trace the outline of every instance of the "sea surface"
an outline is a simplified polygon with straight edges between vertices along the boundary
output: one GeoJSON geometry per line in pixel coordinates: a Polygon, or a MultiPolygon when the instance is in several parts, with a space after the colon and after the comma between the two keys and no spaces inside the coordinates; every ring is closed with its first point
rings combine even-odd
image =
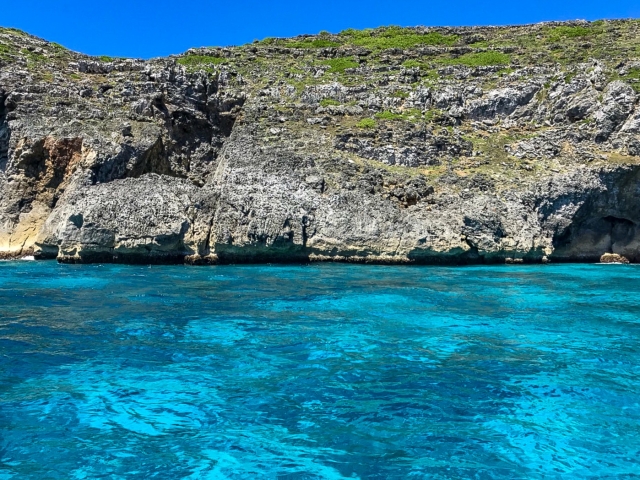
{"type": "Polygon", "coordinates": [[[640,267],[617,265],[507,266],[446,268],[336,265],[286,266],[77,266],[25,261],[0,263],[0,479],[437,479],[640,478],[640,267]]]}

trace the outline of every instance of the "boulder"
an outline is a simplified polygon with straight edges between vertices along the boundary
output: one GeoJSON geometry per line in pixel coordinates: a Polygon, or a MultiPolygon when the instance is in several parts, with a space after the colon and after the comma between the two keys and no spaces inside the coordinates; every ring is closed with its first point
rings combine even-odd
{"type": "Polygon", "coordinates": [[[625,257],[618,254],[612,253],[606,253],[602,255],[600,259],[600,263],[609,263],[626,264],[630,264],[629,260],[625,257]]]}

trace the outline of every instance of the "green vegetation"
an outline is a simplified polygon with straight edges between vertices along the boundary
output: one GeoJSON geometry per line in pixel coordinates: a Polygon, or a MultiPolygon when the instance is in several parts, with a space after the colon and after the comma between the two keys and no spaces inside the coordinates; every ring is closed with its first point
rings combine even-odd
{"type": "MultiPolygon", "coordinates": [[[[511,63],[511,57],[504,53],[496,51],[485,51],[487,52],[468,53],[455,58],[437,58],[433,61],[437,64],[454,65],[464,65],[472,67],[489,66],[496,66],[507,65],[511,63]]],[[[411,58],[402,64],[405,68],[419,68],[426,71],[431,69],[430,65],[411,58]]],[[[436,71],[432,71],[429,77],[436,79],[438,75],[436,71]]],[[[510,73],[511,69],[503,69],[504,73],[510,73]]]]}
{"type": "Polygon", "coordinates": [[[489,47],[489,43],[486,41],[479,41],[477,42],[476,42],[469,44],[469,47],[476,48],[487,48],[489,47]]]}
{"type": "Polygon", "coordinates": [[[621,76],[622,79],[630,83],[636,92],[640,93],[640,67],[634,67],[629,70],[625,75],[621,76]]]}
{"type": "Polygon", "coordinates": [[[4,44],[0,42],[0,60],[5,59],[5,60],[9,58],[9,55],[14,53],[14,49],[9,45],[4,44]]]}
{"type": "Polygon", "coordinates": [[[514,72],[514,69],[508,67],[506,68],[501,69],[497,72],[496,73],[501,76],[505,76],[510,74],[514,72]]]}
{"type": "Polygon", "coordinates": [[[403,115],[389,111],[383,111],[376,114],[376,118],[383,120],[399,120],[403,119],[403,115]]]}
{"type": "Polygon", "coordinates": [[[468,141],[472,142],[474,150],[482,152],[484,158],[491,159],[492,166],[507,162],[513,162],[517,158],[510,156],[505,147],[524,138],[529,138],[531,135],[523,135],[503,133],[485,135],[473,135],[463,137],[468,141]]]}
{"type": "Polygon", "coordinates": [[[322,64],[327,65],[331,67],[329,71],[333,73],[344,73],[346,69],[353,68],[357,68],[360,64],[353,59],[346,57],[342,58],[336,58],[323,61],[322,64]]]}
{"type": "Polygon", "coordinates": [[[6,28],[0,27],[0,33],[9,33],[15,35],[26,37],[28,34],[18,29],[9,27],[10,28],[6,28]]]}
{"type": "Polygon", "coordinates": [[[626,80],[636,81],[640,81],[640,67],[633,67],[635,68],[631,68],[627,74],[623,76],[626,80]]]}
{"type": "Polygon", "coordinates": [[[330,39],[330,34],[327,32],[320,32],[318,37],[307,38],[299,40],[293,39],[281,38],[267,37],[260,41],[256,40],[252,43],[267,46],[274,45],[278,45],[289,48],[311,49],[324,48],[337,47],[341,45],[341,43],[330,39]]]}
{"type": "Polygon", "coordinates": [[[390,111],[384,111],[380,112],[375,115],[377,119],[384,120],[392,121],[399,120],[416,120],[421,118],[422,114],[420,110],[416,109],[410,109],[397,113],[390,111]]]}
{"type": "Polygon", "coordinates": [[[404,49],[422,45],[440,45],[451,46],[457,42],[458,37],[454,35],[446,35],[436,32],[431,32],[424,34],[417,33],[413,30],[394,26],[384,28],[375,30],[365,30],[359,31],[351,29],[343,31],[339,34],[349,43],[358,46],[366,47],[375,50],[380,50],[394,48],[404,49]]]}
{"type": "Polygon", "coordinates": [[[603,32],[599,24],[594,27],[572,26],[560,26],[549,29],[547,33],[549,40],[553,42],[556,42],[566,38],[575,38],[591,36],[603,32]]]}
{"type": "Polygon", "coordinates": [[[435,120],[443,115],[442,111],[438,109],[430,109],[425,113],[424,117],[425,121],[429,123],[435,120]]]}
{"type": "Polygon", "coordinates": [[[391,95],[392,97],[397,98],[407,98],[411,95],[409,93],[401,90],[395,90],[391,95]]]}
{"type": "Polygon", "coordinates": [[[374,29],[369,28],[361,30],[350,28],[340,32],[338,35],[342,37],[345,37],[353,39],[356,38],[369,38],[374,31],[374,29]]]}
{"type": "Polygon", "coordinates": [[[411,60],[407,60],[401,65],[407,68],[422,68],[426,65],[425,64],[415,59],[409,59],[411,60]]]}
{"type": "Polygon", "coordinates": [[[300,41],[292,41],[287,43],[286,46],[292,48],[312,49],[317,48],[325,48],[336,47],[340,46],[340,43],[325,39],[319,38],[314,39],[307,39],[300,41]]]}
{"type": "Polygon", "coordinates": [[[41,64],[47,61],[47,58],[43,55],[38,53],[32,52],[26,49],[22,49],[20,53],[27,59],[28,66],[34,66],[34,64],[41,64]]]}
{"type": "Polygon", "coordinates": [[[99,56],[98,59],[103,62],[108,63],[112,62],[115,60],[114,58],[109,56],[103,55],[104,56],[99,56]]]}
{"type": "MultiPolygon", "coordinates": [[[[419,68],[423,77],[437,65],[466,65],[471,67],[545,64],[552,63],[567,65],[595,58],[608,62],[640,57],[640,21],[631,20],[598,22],[570,25],[532,25],[525,28],[502,27],[476,33],[454,35],[444,30],[436,29],[425,30],[393,26],[362,30],[348,29],[336,34],[323,32],[319,35],[293,39],[279,38],[267,38],[257,43],[261,45],[275,45],[287,48],[299,48],[309,51],[320,48],[365,47],[371,54],[361,53],[360,65],[366,56],[366,65],[398,65],[387,55],[398,55],[400,52],[388,52],[392,49],[408,51],[414,49],[413,59],[405,57],[402,65],[406,68],[419,68]],[[462,40],[471,41],[468,46],[480,50],[457,57],[444,51],[414,52],[418,48],[429,45],[450,47],[463,44],[462,40]],[[417,53],[424,54],[418,58],[417,53]]],[[[429,78],[437,79],[435,71],[429,78]]],[[[505,70],[502,75],[511,73],[505,70]]]]}
{"type": "Polygon", "coordinates": [[[290,66],[287,71],[288,71],[289,74],[294,75],[305,75],[307,72],[304,70],[295,66],[290,66]]]}
{"type": "Polygon", "coordinates": [[[377,124],[375,120],[370,118],[366,118],[361,120],[356,124],[356,127],[364,129],[370,129],[375,128],[377,124]]]}
{"type": "Polygon", "coordinates": [[[185,55],[187,56],[180,57],[177,61],[178,64],[183,65],[187,67],[194,68],[203,68],[207,70],[211,70],[212,66],[224,63],[226,62],[226,59],[218,57],[213,56],[197,55],[185,55]]]}
{"type": "MultiPolygon", "coordinates": [[[[428,86],[432,86],[439,77],[437,70],[433,69],[433,67],[427,63],[421,62],[415,59],[410,59],[403,62],[402,66],[406,68],[420,68],[421,74],[422,82],[416,82],[416,85],[421,83],[428,86]]],[[[440,63],[444,63],[445,61],[440,60],[440,63]]]]}
{"type": "Polygon", "coordinates": [[[341,105],[341,103],[333,99],[326,98],[320,101],[320,106],[324,107],[331,106],[336,106],[341,105]]]}
{"type": "Polygon", "coordinates": [[[428,70],[423,72],[422,76],[424,81],[423,83],[427,85],[433,85],[435,80],[439,79],[439,74],[437,70],[428,70]]]}
{"type": "Polygon", "coordinates": [[[487,52],[471,53],[466,54],[454,59],[444,60],[443,63],[452,64],[464,65],[472,67],[508,65],[511,61],[510,55],[495,51],[485,51],[487,52]]]}

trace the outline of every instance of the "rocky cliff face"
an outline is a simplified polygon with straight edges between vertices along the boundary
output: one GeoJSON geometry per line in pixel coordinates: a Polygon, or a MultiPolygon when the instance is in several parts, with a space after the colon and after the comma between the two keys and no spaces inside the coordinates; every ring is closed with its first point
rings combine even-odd
{"type": "Polygon", "coordinates": [[[147,61],[88,57],[14,30],[0,29],[0,255],[6,257],[29,255],[69,262],[225,262],[332,261],[414,263],[593,261],[608,251],[640,262],[640,21],[553,23],[518,27],[381,29],[266,40],[239,47],[194,49],[180,56],[147,61]]]}

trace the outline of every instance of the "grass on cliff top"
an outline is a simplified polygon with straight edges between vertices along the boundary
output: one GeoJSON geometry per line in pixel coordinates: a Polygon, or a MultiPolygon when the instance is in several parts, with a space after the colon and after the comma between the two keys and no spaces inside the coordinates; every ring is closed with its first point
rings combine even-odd
{"type": "Polygon", "coordinates": [[[49,45],[54,51],[62,52],[66,52],[70,50],[58,43],[54,42],[50,42],[49,45]]]}
{"type": "Polygon", "coordinates": [[[600,22],[595,22],[588,26],[558,26],[547,29],[545,33],[549,41],[554,42],[569,38],[574,38],[587,37],[599,34],[603,32],[602,23],[600,22]]]}
{"type": "Polygon", "coordinates": [[[177,63],[185,66],[194,68],[199,67],[209,67],[225,63],[227,59],[219,57],[202,55],[187,55],[177,59],[177,63]]]}
{"type": "Polygon", "coordinates": [[[424,58],[405,60],[407,68],[417,67],[425,71],[431,68],[426,63],[436,63],[452,65],[459,64],[474,67],[505,65],[516,62],[526,65],[537,65],[543,63],[567,64],[587,61],[593,57],[611,63],[640,57],[640,20],[608,20],[581,24],[556,24],[528,25],[520,27],[503,27],[452,34],[436,30],[424,30],[391,26],[360,30],[349,29],[336,34],[326,32],[305,38],[289,39],[265,39],[262,44],[309,49],[329,47],[365,47],[375,55],[390,49],[408,50],[426,46],[449,47],[463,43],[462,40],[474,40],[467,46],[488,51],[468,53],[457,58],[441,60],[448,55],[445,50],[431,59],[424,58]]]}
{"type": "Polygon", "coordinates": [[[329,36],[328,32],[321,32],[318,37],[313,38],[305,38],[301,40],[295,39],[268,37],[260,41],[254,41],[254,43],[265,45],[275,45],[289,48],[308,49],[313,49],[337,47],[341,45],[341,43],[331,39],[329,36]]]}
{"type": "Polygon", "coordinates": [[[294,41],[286,43],[286,47],[293,48],[309,49],[337,47],[341,45],[340,43],[326,39],[320,38],[316,38],[314,39],[307,39],[300,41],[294,41]]]}
{"type": "Polygon", "coordinates": [[[362,30],[348,29],[341,32],[337,35],[332,35],[327,32],[321,32],[319,36],[300,40],[279,38],[266,38],[255,43],[266,45],[274,45],[293,48],[311,49],[337,47],[344,45],[359,46],[375,50],[381,50],[394,48],[405,49],[420,46],[452,46],[458,41],[457,35],[445,35],[438,32],[419,33],[412,29],[393,26],[362,30]]]}
{"type": "Polygon", "coordinates": [[[520,28],[502,27],[493,32],[486,33],[482,41],[469,45],[478,48],[490,48],[509,47],[514,48],[514,57],[522,64],[535,65],[543,63],[553,63],[566,64],[585,62],[595,58],[612,63],[640,56],[640,37],[638,29],[640,23],[636,20],[626,20],[622,21],[598,21],[581,25],[533,25],[520,28]]]}
{"type": "Polygon", "coordinates": [[[24,37],[28,37],[29,35],[25,32],[21,30],[14,28],[8,27],[0,27],[0,33],[12,34],[15,35],[24,37]]]}
{"type": "Polygon", "coordinates": [[[430,32],[423,34],[417,33],[413,30],[394,26],[373,30],[359,30],[349,29],[339,33],[340,36],[344,38],[346,43],[376,50],[380,50],[394,48],[405,49],[418,46],[450,46],[454,44],[458,41],[458,37],[454,35],[446,35],[436,32],[430,32]]]}

